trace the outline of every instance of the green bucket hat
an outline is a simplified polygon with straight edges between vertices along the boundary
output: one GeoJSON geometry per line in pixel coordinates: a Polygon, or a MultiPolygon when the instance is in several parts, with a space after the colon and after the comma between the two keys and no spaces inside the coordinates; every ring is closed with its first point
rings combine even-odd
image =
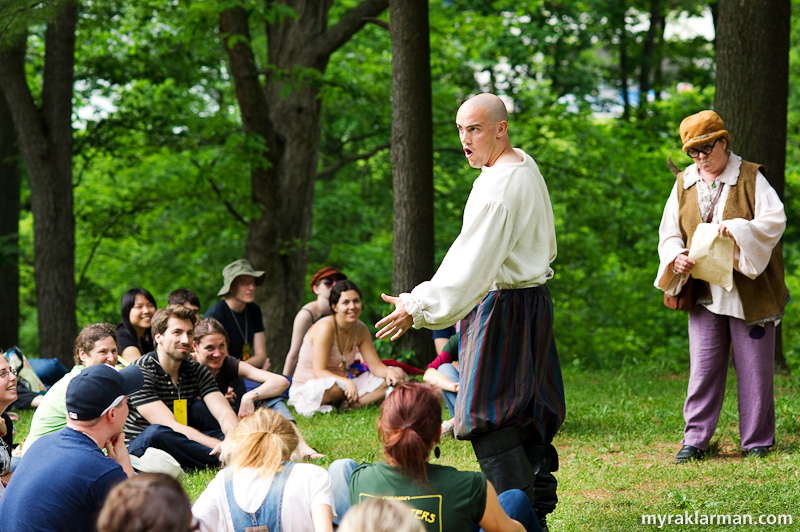
{"type": "Polygon", "coordinates": [[[256,286],[260,286],[265,280],[265,271],[254,270],[248,260],[241,259],[227,265],[222,271],[224,282],[222,288],[218,291],[218,296],[223,296],[229,293],[231,284],[236,277],[246,275],[254,277],[256,286]]]}

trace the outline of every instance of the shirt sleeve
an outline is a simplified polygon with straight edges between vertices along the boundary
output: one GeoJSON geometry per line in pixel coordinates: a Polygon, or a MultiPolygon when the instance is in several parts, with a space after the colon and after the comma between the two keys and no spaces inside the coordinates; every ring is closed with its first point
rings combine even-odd
{"type": "Polygon", "coordinates": [[[142,371],[143,379],[143,384],[141,388],[129,396],[129,404],[135,407],[156,401],[160,399],[157,392],[156,385],[156,378],[152,371],[145,367],[146,366],[139,361],[145,361],[148,357],[142,357],[133,362],[132,365],[139,365],[142,371]]]}
{"type": "Polygon", "coordinates": [[[216,382],[208,369],[204,366],[198,363],[195,369],[197,375],[198,387],[198,394],[200,398],[203,398],[210,393],[215,392],[219,392],[220,390],[216,382]]]}
{"type": "Polygon", "coordinates": [[[420,284],[409,293],[400,295],[408,313],[413,317],[414,327],[443,328],[451,325],[462,318],[475,307],[491,288],[500,269],[514,243],[512,214],[505,205],[495,202],[488,202],[477,208],[474,214],[465,222],[461,232],[446,255],[434,277],[429,281],[420,284]]]}
{"type": "Polygon", "coordinates": [[[677,295],[687,280],[690,274],[675,274],[672,269],[675,258],[680,254],[688,250],[681,234],[679,222],[679,206],[677,194],[677,181],[676,181],[664,209],[659,231],[659,242],[658,246],[659,262],[659,269],[654,285],[669,295],[677,295]]]}
{"type": "Polygon", "coordinates": [[[754,218],[750,220],[739,218],[722,221],[736,240],[737,248],[734,258],[734,266],[742,273],[752,279],[761,274],[767,266],[771,258],[773,249],[782,236],[786,226],[786,217],[783,204],[774,189],[759,170],[756,177],[755,196],[755,209],[754,218]]]}
{"type": "Polygon", "coordinates": [[[217,531],[228,530],[229,526],[226,521],[226,516],[221,505],[227,504],[224,493],[224,484],[222,476],[225,473],[221,472],[211,480],[206,488],[200,495],[192,507],[192,515],[201,522],[205,530],[212,530],[217,531]]]}

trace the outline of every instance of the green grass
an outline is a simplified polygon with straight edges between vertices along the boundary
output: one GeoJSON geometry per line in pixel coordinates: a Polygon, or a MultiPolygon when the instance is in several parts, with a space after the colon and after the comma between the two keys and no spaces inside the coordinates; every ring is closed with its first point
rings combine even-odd
{"type": "MultiPolygon", "coordinates": [[[[641,525],[642,514],[694,515],[695,511],[708,516],[725,514],[792,515],[795,524],[785,526],[675,525],[662,527],[662,531],[800,530],[800,453],[800,377],[776,377],[777,442],[773,454],[763,460],[741,457],[738,436],[735,375],[730,371],[725,401],[709,459],[680,466],[672,464],[683,430],[682,409],[687,383],[687,375],[656,375],[641,369],[622,373],[569,371],[564,375],[567,398],[567,419],[554,443],[560,454],[559,507],[549,520],[552,532],[620,531],[659,530],[657,525],[641,525]]],[[[316,462],[325,468],[336,458],[349,457],[363,463],[382,459],[382,452],[376,429],[379,408],[372,407],[310,418],[297,417],[298,425],[311,446],[328,456],[316,462]]],[[[441,459],[431,461],[466,470],[479,470],[470,443],[448,439],[441,444],[441,459]]],[[[194,500],[216,472],[211,471],[182,476],[183,484],[194,500]]],[[[29,414],[23,412],[17,438],[26,431],[29,414]]]]}

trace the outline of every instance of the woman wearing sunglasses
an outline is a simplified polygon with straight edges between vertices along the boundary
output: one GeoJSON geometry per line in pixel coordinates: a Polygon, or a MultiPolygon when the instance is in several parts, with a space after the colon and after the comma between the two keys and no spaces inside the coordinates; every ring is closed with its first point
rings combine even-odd
{"type": "Polygon", "coordinates": [[[309,284],[312,292],[317,296],[315,300],[308,303],[302,307],[295,317],[290,348],[284,364],[283,374],[289,377],[293,376],[297,363],[299,351],[304,337],[312,325],[322,318],[331,314],[332,310],[329,303],[329,297],[332,287],[337,281],[347,279],[347,276],[337,269],[331,266],[327,266],[314,273],[309,284]]]}

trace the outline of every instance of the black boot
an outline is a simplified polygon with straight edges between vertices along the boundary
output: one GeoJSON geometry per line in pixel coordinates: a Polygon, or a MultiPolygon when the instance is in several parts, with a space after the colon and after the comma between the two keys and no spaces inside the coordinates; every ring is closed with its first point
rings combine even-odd
{"type": "Polygon", "coordinates": [[[558,470],[558,455],[554,446],[550,445],[535,446],[531,445],[525,445],[525,450],[531,464],[535,464],[536,475],[534,483],[535,496],[532,502],[535,511],[542,525],[543,530],[547,530],[546,523],[546,516],[554,510],[558,502],[557,491],[557,480],[552,473],[558,470]]]}
{"type": "Polygon", "coordinates": [[[498,494],[511,489],[519,489],[524,492],[532,503],[534,502],[534,488],[535,472],[530,463],[523,447],[520,434],[516,426],[476,436],[471,441],[482,471],[494,487],[498,494]]]}

